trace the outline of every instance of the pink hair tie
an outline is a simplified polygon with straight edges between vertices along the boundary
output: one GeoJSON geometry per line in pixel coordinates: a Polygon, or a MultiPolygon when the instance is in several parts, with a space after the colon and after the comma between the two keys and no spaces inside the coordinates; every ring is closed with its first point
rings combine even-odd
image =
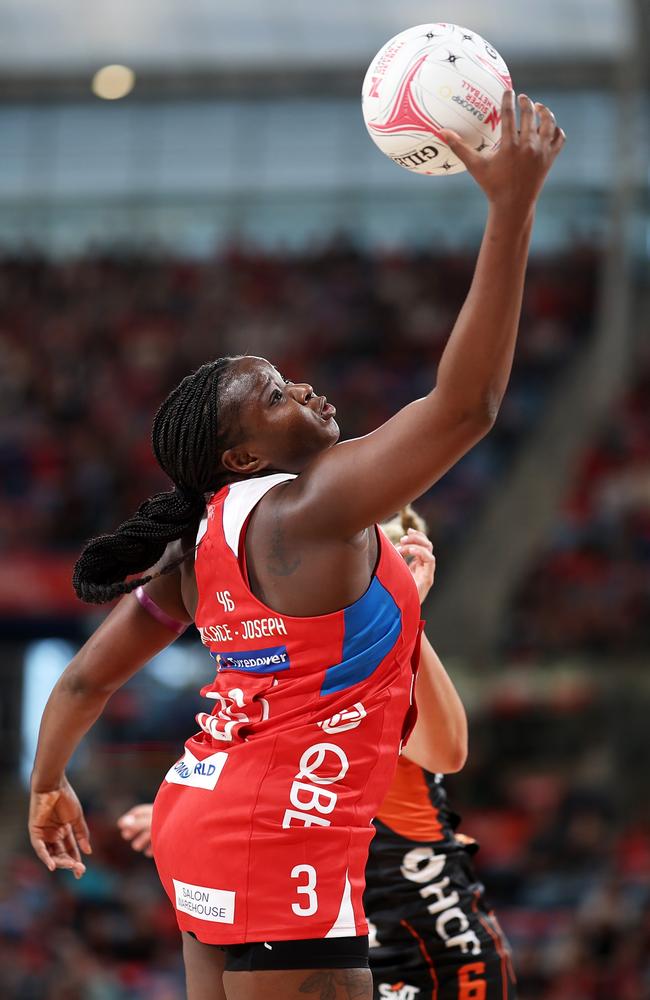
{"type": "Polygon", "coordinates": [[[179,622],[170,616],[156,604],[154,600],[147,594],[142,586],[138,586],[134,592],[136,598],[140,605],[149,615],[160,623],[168,628],[178,635],[182,634],[188,626],[188,624],[179,622]]]}

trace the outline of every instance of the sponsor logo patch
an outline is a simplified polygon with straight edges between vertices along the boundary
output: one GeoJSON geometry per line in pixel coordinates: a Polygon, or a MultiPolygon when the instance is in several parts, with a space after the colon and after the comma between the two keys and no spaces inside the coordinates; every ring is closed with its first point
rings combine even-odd
{"type": "Polygon", "coordinates": [[[173,879],[175,891],[175,905],[177,910],[198,919],[213,922],[234,924],[235,897],[235,891],[224,890],[189,884],[173,879]]]}
{"type": "Polygon", "coordinates": [[[317,724],[325,733],[332,734],[350,730],[358,727],[367,714],[362,702],[357,702],[350,708],[344,709],[337,713],[329,719],[318,722],[317,724]]]}
{"type": "Polygon", "coordinates": [[[197,759],[187,748],[183,757],[172,766],[167,773],[165,778],[166,782],[210,790],[214,789],[228,757],[227,752],[219,751],[201,760],[197,759]]]}
{"type": "Polygon", "coordinates": [[[413,1000],[421,992],[419,988],[402,982],[394,984],[383,983],[379,984],[378,990],[380,998],[389,998],[389,1000],[413,1000]]]}
{"type": "Polygon", "coordinates": [[[285,645],[259,650],[249,650],[238,652],[219,653],[214,656],[220,670],[235,670],[254,673],[274,673],[290,669],[290,659],[285,645]]]}

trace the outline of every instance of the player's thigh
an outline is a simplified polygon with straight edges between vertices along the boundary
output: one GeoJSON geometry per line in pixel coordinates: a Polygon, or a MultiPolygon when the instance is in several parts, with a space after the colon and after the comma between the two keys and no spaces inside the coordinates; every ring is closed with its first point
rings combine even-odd
{"type": "Polygon", "coordinates": [[[184,932],[182,936],[187,992],[187,1000],[227,1000],[227,995],[224,989],[223,980],[223,973],[225,961],[225,953],[219,948],[213,945],[201,943],[189,934],[184,932]]]}
{"type": "Polygon", "coordinates": [[[365,1000],[372,1000],[373,993],[371,972],[367,969],[315,969],[280,971],[225,972],[223,978],[227,1000],[270,1000],[274,998],[285,1000],[365,1000]]]}

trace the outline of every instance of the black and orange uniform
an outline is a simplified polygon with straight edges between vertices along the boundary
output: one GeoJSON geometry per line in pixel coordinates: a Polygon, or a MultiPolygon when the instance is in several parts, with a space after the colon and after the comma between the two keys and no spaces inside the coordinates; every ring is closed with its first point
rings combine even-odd
{"type": "Polygon", "coordinates": [[[449,810],[441,775],[431,774],[401,755],[393,782],[375,820],[376,834],[372,842],[367,866],[364,904],[370,928],[370,959],[376,1000],[515,1000],[515,980],[508,946],[495,915],[486,904],[483,885],[478,880],[471,860],[478,847],[475,841],[455,832],[460,818],[449,810]]]}

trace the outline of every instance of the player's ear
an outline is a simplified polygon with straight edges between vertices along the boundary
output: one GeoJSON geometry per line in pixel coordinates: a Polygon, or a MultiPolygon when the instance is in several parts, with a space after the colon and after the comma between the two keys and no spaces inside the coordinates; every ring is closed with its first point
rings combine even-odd
{"type": "Polygon", "coordinates": [[[240,445],[227,449],[222,455],[221,461],[224,467],[229,471],[238,475],[254,475],[269,467],[269,461],[253,453],[245,447],[240,445]]]}

